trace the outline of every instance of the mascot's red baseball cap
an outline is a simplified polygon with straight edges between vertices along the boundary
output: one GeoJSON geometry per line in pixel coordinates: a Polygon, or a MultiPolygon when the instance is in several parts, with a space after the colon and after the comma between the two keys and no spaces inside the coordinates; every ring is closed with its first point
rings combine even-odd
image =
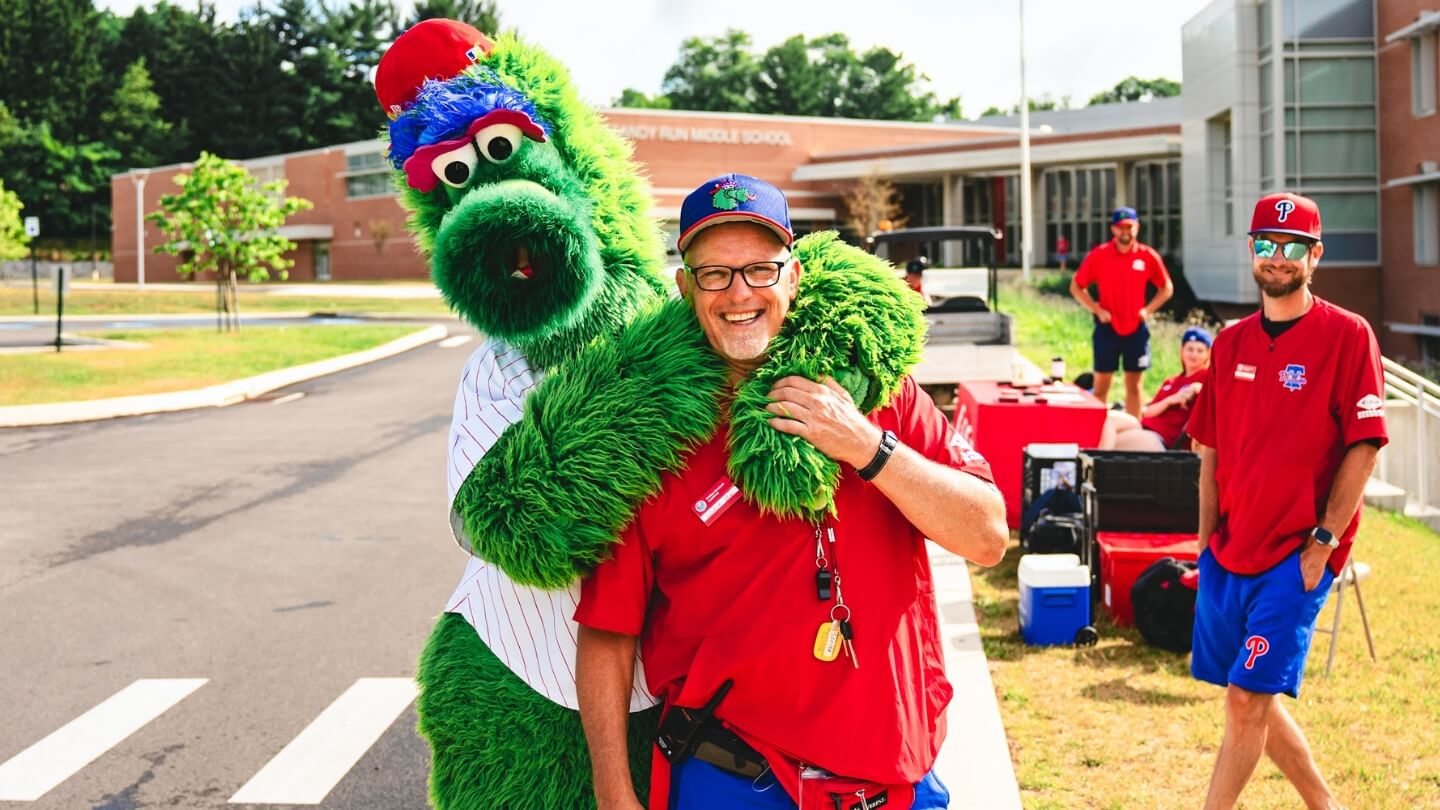
{"type": "Polygon", "coordinates": [[[447,80],[458,75],[491,51],[494,42],[472,26],[455,20],[434,18],[421,21],[401,34],[381,58],[375,74],[375,88],[380,104],[390,118],[395,119],[415,97],[426,79],[447,80]]]}
{"type": "Polygon", "coordinates": [[[1280,192],[1262,197],[1255,206],[1249,234],[1254,235],[1261,232],[1282,233],[1303,237],[1317,241],[1321,240],[1321,219],[1318,205],[1309,198],[1289,192],[1280,192]]]}

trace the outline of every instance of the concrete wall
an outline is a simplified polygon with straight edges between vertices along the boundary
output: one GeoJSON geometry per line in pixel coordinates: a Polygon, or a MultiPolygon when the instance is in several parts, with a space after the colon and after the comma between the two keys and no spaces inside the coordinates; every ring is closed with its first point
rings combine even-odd
{"type": "Polygon", "coordinates": [[[1260,193],[1258,54],[1256,50],[1256,6],[1253,0],[1215,0],[1182,27],[1182,63],[1183,81],[1181,138],[1184,239],[1183,250],[1186,277],[1199,299],[1235,304],[1258,304],[1258,293],[1251,276],[1245,236],[1251,206],[1260,193]],[[1233,202],[1228,235],[1223,213],[1223,162],[1217,167],[1212,159],[1210,120],[1228,113],[1231,125],[1233,202]]]}

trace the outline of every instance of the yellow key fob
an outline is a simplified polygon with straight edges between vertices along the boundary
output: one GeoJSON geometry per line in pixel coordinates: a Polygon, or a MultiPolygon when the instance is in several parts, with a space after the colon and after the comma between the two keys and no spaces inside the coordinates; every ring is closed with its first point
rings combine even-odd
{"type": "Polygon", "coordinates": [[[840,625],[838,621],[829,621],[824,623],[819,627],[814,644],[813,653],[815,658],[824,662],[834,661],[840,655],[841,641],[840,625]]]}

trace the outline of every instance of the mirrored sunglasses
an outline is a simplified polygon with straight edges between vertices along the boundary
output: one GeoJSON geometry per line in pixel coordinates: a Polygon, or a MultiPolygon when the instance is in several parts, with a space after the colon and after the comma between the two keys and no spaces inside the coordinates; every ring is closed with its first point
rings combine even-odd
{"type": "Polygon", "coordinates": [[[1299,261],[1308,254],[1311,244],[1303,241],[1295,241],[1282,244],[1268,239],[1255,238],[1253,242],[1253,249],[1255,257],[1264,259],[1274,257],[1277,251],[1288,261],[1299,261]]]}

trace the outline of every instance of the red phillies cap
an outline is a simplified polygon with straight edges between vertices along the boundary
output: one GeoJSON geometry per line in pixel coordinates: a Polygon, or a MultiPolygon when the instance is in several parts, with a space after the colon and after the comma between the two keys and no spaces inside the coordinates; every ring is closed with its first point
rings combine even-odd
{"type": "Polygon", "coordinates": [[[1281,233],[1304,237],[1318,241],[1321,239],[1321,219],[1318,205],[1309,198],[1288,192],[1281,192],[1263,197],[1256,203],[1249,232],[1252,236],[1261,232],[1281,233]]]}
{"type": "Polygon", "coordinates": [[[415,99],[423,82],[428,79],[447,80],[456,76],[490,52],[494,44],[488,37],[470,25],[455,20],[432,18],[420,22],[402,33],[381,58],[375,74],[375,90],[380,103],[389,118],[394,119],[415,99]]]}

